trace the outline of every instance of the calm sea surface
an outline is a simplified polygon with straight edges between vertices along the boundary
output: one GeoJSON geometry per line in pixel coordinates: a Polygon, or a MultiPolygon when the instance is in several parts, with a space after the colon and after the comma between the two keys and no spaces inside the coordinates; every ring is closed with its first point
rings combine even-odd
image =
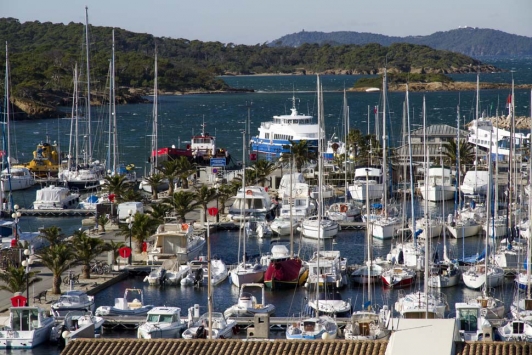
{"type": "MultiPolygon", "coordinates": [[[[228,148],[235,159],[242,160],[242,132],[249,110],[252,135],[257,133],[260,122],[270,120],[273,115],[289,113],[293,92],[298,99],[297,104],[300,112],[316,115],[315,76],[251,76],[247,77],[223,77],[233,87],[256,89],[255,93],[173,96],[161,96],[159,106],[159,146],[185,145],[191,135],[200,132],[202,122],[206,123],[206,131],[217,136],[218,146],[228,148]]],[[[144,173],[150,149],[152,117],[152,104],[117,106],[121,162],[135,164],[140,175],[144,173]]],[[[456,126],[456,107],[459,103],[462,124],[474,118],[475,106],[475,92],[438,92],[434,93],[410,93],[413,124],[421,125],[421,101],[426,97],[428,113],[427,119],[430,124],[442,123],[456,126]]],[[[97,295],[97,306],[114,304],[114,297],[121,297],[127,287],[139,287],[144,289],[146,303],[180,307],[185,315],[188,308],[197,303],[206,311],[206,290],[182,287],[150,287],[140,279],[132,278],[109,288],[97,295]]],[[[63,151],[68,151],[69,119],[49,119],[37,121],[16,122],[13,140],[16,145],[16,155],[20,161],[28,161],[37,143],[46,139],[59,142],[63,151]]],[[[341,113],[344,87],[349,87],[360,77],[356,76],[322,76],[327,135],[342,131],[341,113]]],[[[509,71],[504,73],[483,74],[480,81],[511,83],[512,74],[517,83],[532,83],[532,59],[528,58],[517,60],[492,58],[489,62],[509,71]]],[[[351,265],[364,262],[365,234],[359,231],[341,231],[333,242],[323,243],[321,249],[340,249],[351,265]]],[[[350,127],[368,132],[368,108],[380,104],[380,93],[347,93],[350,110],[350,127]]],[[[307,295],[304,287],[294,290],[266,292],[266,301],[276,305],[276,316],[298,315],[307,295]]],[[[213,255],[222,256],[226,264],[235,264],[238,259],[238,232],[224,231],[211,235],[213,255]]],[[[39,218],[23,217],[20,222],[25,231],[35,231],[40,227],[59,225],[68,235],[81,226],[81,218],[39,218]]],[[[390,139],[395,145],[400,139],[401,115],[404,93],[389,93],[390,139]]],[[[502,112],[509,90],[489,90],[480,92],[481,110],[493,116],[498,105],[502,112]]],[[[237,301],[238,291],[228,281],[214,288],[214,308],[222,312],[237,301]]],[[[473,254],[480,250],[484,242],[483,238],[469,238],[464,241],[448,240],[449,250],[456,257],[473,254]]],[[[462,287],[444,289],[448,299],[450,316],[453,316],[454,303],[479,293],[462,287]]],[[[516,90],[516,115],[530,115],[530,90],[516,90]]],[[[362,306],[364,294],[362,288],[351,285],[341,291],[343,298],[351,298],[356,310],[362,306]]],[[[393,305],[397,298],[397,291],[377,287],[374,299],[381,305],[393,305]]],[[[95,108],[93,132],[107,133],[107,108],[95,108]]],[[[247,246],[248,255],[267,252],[271,249],[270,240],[249,239],[247,246]]],[[[25,207],[30,207],[35,197],[35,189],[14,193],[15,203],[25,207]]],[[[297,239],[296,248],[305,259],[317,248],[315,242],[297,239]]],[[[43,345],[31,351],[10,351],[9,354],[58,354],[56,347],[43,345]]],[[[454,209],[452,203],[430,205],[431,214],[445,216],[454,209]]],[[[494,293],[510,304],[512,295],[512,280],[508,279],[505,285],[494,293]]],[[[374,240],[374,256],[385,256],[391,247],[391,242],[374,240]]],[[[475,81],[475,75],[452,75],[456,81],[475,81]]],[[[136,336],[131,332],[110,332],[105,337],[136,336]]],[[[443,242],[442,238],[432,240],[441,257],[443,242]]],[[[103,145],[95,155],[104,159],[107,149],[103,145]]],[[[374,130],[374,116],[372,112],[369,120],[370,132],[374,130]]],[[[416,202],[418,213],[422,210],[423,203],[416,202]]],[[[414,289],[423,288],[418,283],[414,289]]],[[[98,142],[106,142],[102,137],[98,142]]]]}

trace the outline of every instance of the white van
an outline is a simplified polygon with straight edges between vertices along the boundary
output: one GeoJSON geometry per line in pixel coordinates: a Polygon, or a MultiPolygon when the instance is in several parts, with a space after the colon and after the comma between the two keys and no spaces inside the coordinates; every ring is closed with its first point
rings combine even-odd
{"type": "Polygon", "coordinates": [[[144,213],[144,210],[142,202],[123,202],[125,203],[120,203],[117,208],[117,212],[118,218],[119,223],[126,223],[126,220],[129,216],[129,212],[131,209],[131,214],[132,216],[136,214],[137,213],[144,213]]]}

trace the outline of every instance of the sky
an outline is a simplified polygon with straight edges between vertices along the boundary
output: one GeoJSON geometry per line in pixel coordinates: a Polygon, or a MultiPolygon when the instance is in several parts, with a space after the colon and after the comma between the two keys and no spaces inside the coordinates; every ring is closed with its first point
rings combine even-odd
{"type": "Polygon", "coordinates": [[[253,45],[273,41],[284,35],[303,31],[346,31],[367,32],[394,36],[427,35],[440,31],[446,31],[464,26],[495,29],[532,38],[532,0],[332,0],[115,0],[0,0],[0,17],[14,17],[22,22],[33,21],[58,23],[85,22],[85,6],[88,6],[89,23],[93,25],[117,27],[134,32],[152,34],[159,37],[181,38],[194,40],[253,45]]]}

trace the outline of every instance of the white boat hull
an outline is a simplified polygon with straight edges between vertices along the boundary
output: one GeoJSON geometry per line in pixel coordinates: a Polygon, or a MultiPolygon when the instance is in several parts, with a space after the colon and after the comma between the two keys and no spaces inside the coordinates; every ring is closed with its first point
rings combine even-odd
{"type": "Polygon", "coordinates": [[[478,224],[458,224],[458,223],[453,226],[448,224],[447,225],[447,229],[453,237],[458,239],[463,238],[465,238],[475,236],[480,232],[481,226],[478,224]]]}
{"type": "Polygon", "coordinates": [[[357,201],[364,201],[368,200],[368,195],[370,200],[376,200],[381,199],[383,195],[384,187],[382,184],[371,184],[366,188],[366,183],[357,183],[352,185],[350,184],[348,188],[352,198],[357,201]],[[367,188],[367,193],[365,192],[367,188]]]}
{"type": "Polygon", "coordinates": [[[235,269],[231,270],[230,277],[231,275],[231,280],[232,284],[240,288],[243,284],[252,283],[259,283],[263,281],[265,271],[263,267],[259,265],[255,265],[247,264],[245,268],[240,265],[235,269]]]}
{"type": "Polygon", "coordinates": [[[456,189],[454,186],[440,185],[434,186],[429,186],[425,188],[425,186],[420,186],[419,188],[421,192],[423,199],[433,202],[438,202],[446,200],[451,200],[455,198],[455,193],[456,189]]]}
{"type": "Polygon", "coordinates": [[[399,219],[393,218],[387,219],[381,219],[375,222],[372,227],[373,237],[377,239],[383,240],[392,239],[396,235],[397,231],[403,227],[402,223],[399,219]]]}
{"type": "Polygon", "coordinates": [[[339,225],[335,222],[335,223],[326,224],[322,223],[319,229],[317,223],[308,223],[303,222],[302,224],[301,231],[304,237],[315,239],[330,239],[334,237],[338,234],[339,229],[339,225]]]}

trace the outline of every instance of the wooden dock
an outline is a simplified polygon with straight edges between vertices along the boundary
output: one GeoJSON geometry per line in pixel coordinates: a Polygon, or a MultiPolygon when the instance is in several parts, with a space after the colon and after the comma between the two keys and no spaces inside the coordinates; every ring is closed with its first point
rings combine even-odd
{"type": "Polygon", "coordinates": [[[16,211],[21,213],[22,216],[27,216],[50,217],[74,217],[72,216],[79,217],[90,217],[96,215],[96,210],[78,209],[43,209],[39,210],[33,209],[20,209],[16,211]]]}

